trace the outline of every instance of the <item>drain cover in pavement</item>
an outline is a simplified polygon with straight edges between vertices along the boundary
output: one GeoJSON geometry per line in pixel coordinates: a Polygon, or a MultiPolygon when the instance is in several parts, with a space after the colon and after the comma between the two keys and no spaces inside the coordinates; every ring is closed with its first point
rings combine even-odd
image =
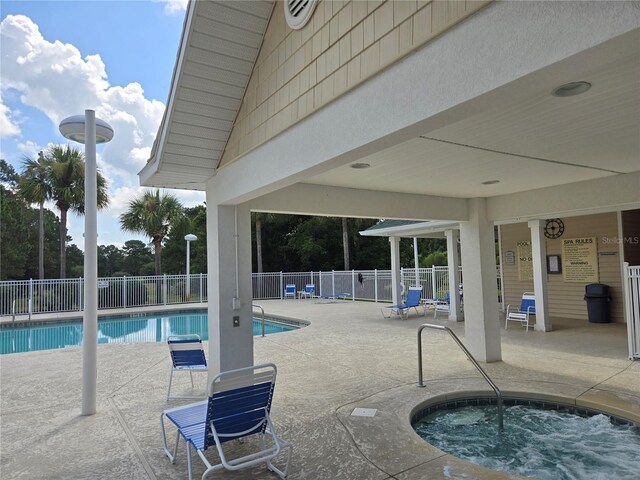
{"type": "Polygon", "coordinates": [[[374,417],[377,411],[377,409],[367,408],[363,408],[357,407],[352,411],[351,416],[372,417],[374,417]]]}

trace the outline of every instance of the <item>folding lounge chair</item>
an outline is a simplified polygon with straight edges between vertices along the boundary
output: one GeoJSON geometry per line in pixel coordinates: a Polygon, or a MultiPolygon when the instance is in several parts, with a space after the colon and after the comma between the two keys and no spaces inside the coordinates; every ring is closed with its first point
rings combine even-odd
{"type": "Polygon", "coordinates": [[[431,302],[434,308],[434,320],[437,316],[437,312],[445,312],[448,314],[450,310],[450,295],[448,290],[444,298],[438,298],[431,302]]]}
{"type": "Polygon", "coordinates": [[[163,412],[160,418],[163,448],[171,463],[175,462],[180,436],[186,441],[189,479],[192,480],[192,447],[196,451],[207,468],[203,474],[202,479],[212,472],[220,469],[237,470],[263,463],[272,471],[284,479],[287,475],[291,456],[291,447],[289,443],[277,436],[269,415],[275,385],[276,369],[274,364],[269,363],[220,373],[214,378],[210,386],[208,400],[170,409],[163,412]],[[223,447],[223,443],[257,434],[259,441],[259,450],[240,457],[228,458],[223,447]],[[168,448],[165,429],[165,417],[177,427],[176,443],[172,453],[168,448]],[[204,455],[205,450],[214,445],[219,455],[220,463],[212,465],[204,455]],[[272,460],[287,449],[286,465],[282,470],[274,466],[272,460]]]}
{"type": "Polygon", "coordinates": [[[394,313],[404,318],[407,316],[409,309],[414,308],[417,314],[419,313],[417,309],[420,306],[422,306],[420,301],[422,293],[422,287],[410,287],[405,302],[402,304],[389,306],[385,307],[381,310],[383,317],[388,318],[394,313]],[[388,316],[385,315],[385,311],[390,312],[388,316]]]}
{"type": "Polygon", "coordinates": [[[294,300],[296,297],[296,288],[295,284],[287,284],[285,288],[284,297],[285,299],[289,297],[293,298],[294,300]]]}
{"type": "Polygon", "coordinates": [[[519,309],[512,308],[512,305],[508,305],[506,311],[505,330],[508,329],[508,321],[518,321],[527,330],[534,327],[534,325],[529,323],[531,315],[535,315],[535,294],[530,292],[525,292],[522,297],[521,303],[519,309]]]}
{"type": "Polygon", "coordinates": [[[202,344],[201,338],[197,335],[192,335],[174,335],[168,337],[168,344],[170,351],[172,361],[167,396],[167,401],[174,399],[187,399],[204,398],[204,394],[200,396],[171,396],[172,379],[174,371],[188,371],[190,375],[192,389],[194,386],[192,372],[208,372],[207,363],[202,344]]]}

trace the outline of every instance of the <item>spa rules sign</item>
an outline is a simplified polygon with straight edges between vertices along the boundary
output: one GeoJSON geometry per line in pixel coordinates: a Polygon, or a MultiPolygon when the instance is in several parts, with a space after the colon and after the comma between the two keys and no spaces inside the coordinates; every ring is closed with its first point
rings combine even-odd
{"type": "Polygon", "coordinates": [[[597,245],[596,237],[566,239],[562,240],[563,278],[565,282],[580,283],[587,283],[598,282],[598,268],[597,245]]]}

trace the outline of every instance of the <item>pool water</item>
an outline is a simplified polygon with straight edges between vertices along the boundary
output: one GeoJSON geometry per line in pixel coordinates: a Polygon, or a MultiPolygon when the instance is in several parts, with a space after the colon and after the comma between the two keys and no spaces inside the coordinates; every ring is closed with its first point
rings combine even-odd
{"type": "MultiPolygon", "coordinates": [[[[198,334],[204,340],[208,340],[207,313],[181,313],[177,314],[152,315],[130,318],[113,318],[98,321],[98,344],[119,343],[165,342],[169,335],[198,334]]],[[[77,346],[81,346],[83,329],[81,321],[71,323],[56,323],[44,325],[37,325],[24,328],[0,328],[0,354],[56,349],[77,346]]],[[[265,321],[265,334],[272,334],[296,329],[296,326],[265,321]]],[[[261,319],[253,318],[253,336],[261,335],[261,319]]]]}
{"type": "Polygon", "coordinates": [[[496,405],[462,407],[452,410],[438,410],[424,417],[414,425],[416,432],[429,443],[451,454],[491,469],[549,480],[608,480],[637,479],[640,471],[640,427],[629,425],[614,425],[608,416],[601,414],[585,417],[559,410],[545,410],[523,405],[507,407],[504,411],[504,432],[498,434],[496,405]]]}

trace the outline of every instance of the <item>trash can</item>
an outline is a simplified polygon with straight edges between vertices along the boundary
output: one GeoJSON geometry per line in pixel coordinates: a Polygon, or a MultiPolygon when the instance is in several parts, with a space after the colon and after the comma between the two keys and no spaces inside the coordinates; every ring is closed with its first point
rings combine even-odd
{"type": "Polygon", "coordinates": [[[584,299],[587,303],[588,319],[590,323],[610,323],[610,304],[611,298],[609,294],[609,286],[604,284],[590,284],[585,286],[585,292],[584,299]]]}

